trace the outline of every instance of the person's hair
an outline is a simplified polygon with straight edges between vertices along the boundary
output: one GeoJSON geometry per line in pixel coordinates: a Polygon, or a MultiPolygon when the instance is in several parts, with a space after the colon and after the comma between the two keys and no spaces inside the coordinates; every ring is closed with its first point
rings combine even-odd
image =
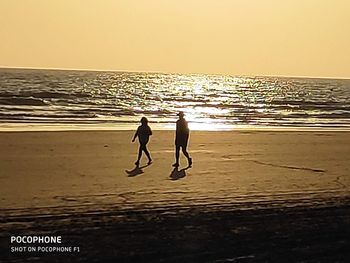
{"type": "Polygon", "coordinates": [[[141,120],[141,124],[146,125],[148,124],[148,119],[146,117],[142,117],[141,120]]]}

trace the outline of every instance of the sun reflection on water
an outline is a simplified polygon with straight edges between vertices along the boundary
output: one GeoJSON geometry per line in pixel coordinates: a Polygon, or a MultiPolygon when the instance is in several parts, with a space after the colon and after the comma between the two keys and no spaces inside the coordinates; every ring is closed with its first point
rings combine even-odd
{"type": "Polygon", "coordinates": [[[50,123],[73,123],[94,124],[137,125],[141,117],[145,116],[155,123],[163,126],[174,125],[176,121],[178,111],[184,111],[191,129],[205,130],[220,129],[224,127],[235,127],[239,125],[298,127],[350,127],[350,107],[349,103],[350,93],[350,80],[332,80],[265,77],[245,77],[223,76],[192,74],[187,75],[175,74],[127,72],[40,72],[17,72],[6,73],[0,81],[0,91],[3,95],[0,99],[2,101],[0,119],[7,122],[50,123]]]}

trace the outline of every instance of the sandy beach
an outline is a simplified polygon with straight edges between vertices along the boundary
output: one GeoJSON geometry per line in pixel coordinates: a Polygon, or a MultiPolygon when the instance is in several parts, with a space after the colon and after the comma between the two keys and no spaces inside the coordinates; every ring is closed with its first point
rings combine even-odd
{"type": "Polygon", "coordinates": [[[9,236],[14,233],[21,234],[60,234],[67,242],[81,247],[80,254],[64,258],[65,262],[80,260],[98,260],[128,262],[219,262],[291,261],[344,262],[350,259],[349,247],[350,243],[350,174],[349,170],[350,132],[312,131],[242,131],[191,131],[189,151],[194,161],[193,168],[187,168],[187,161],[182,158],[178,171],[171,166],[174,161],[174,131],[154,131],[149,147],[154,163],[147,167],[144,156],[139,170],[134,168],[138,144],[131,141],[134,131],[68,131],[46,132],[0,132],[0,169],[1,252],[9,262],[26,259],[53,262],[62,260],[62,255],[34,255],[9,253],[9,236]]]}

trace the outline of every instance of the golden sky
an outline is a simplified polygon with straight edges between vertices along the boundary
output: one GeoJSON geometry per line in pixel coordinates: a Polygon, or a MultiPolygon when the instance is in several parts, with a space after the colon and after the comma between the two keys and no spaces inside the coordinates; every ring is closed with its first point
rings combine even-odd
{"type": "Polygon", "coordinates": [[[189,73],[205,73],[239,75],[274,75],[297,76],[340,77],[350,78],[350,0],[345,0],[0,0],[0,67],[20,67],[150,71],[189,73]]]}

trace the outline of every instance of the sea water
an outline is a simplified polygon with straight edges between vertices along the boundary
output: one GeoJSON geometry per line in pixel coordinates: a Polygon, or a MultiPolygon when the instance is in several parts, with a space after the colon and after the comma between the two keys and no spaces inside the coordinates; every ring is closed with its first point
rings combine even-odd
{"type": "Polygon", "coordinates": [[[155,127],[167,129],[172,128],[176,120],[178,111],[183,111],[192,129],[232,129],[240,127],[299,128],[317,128],[350,129],[350,79],[292,78],[284,77],[227,76],[198,74],[176,74],[132,72],[75,71],[67,70],[0,69],[0,124],[1,128],[18,127],[79,127],[89,128],[93,127],[126,128],[136,125],[142,116],[146,116],[155,127]]]}

